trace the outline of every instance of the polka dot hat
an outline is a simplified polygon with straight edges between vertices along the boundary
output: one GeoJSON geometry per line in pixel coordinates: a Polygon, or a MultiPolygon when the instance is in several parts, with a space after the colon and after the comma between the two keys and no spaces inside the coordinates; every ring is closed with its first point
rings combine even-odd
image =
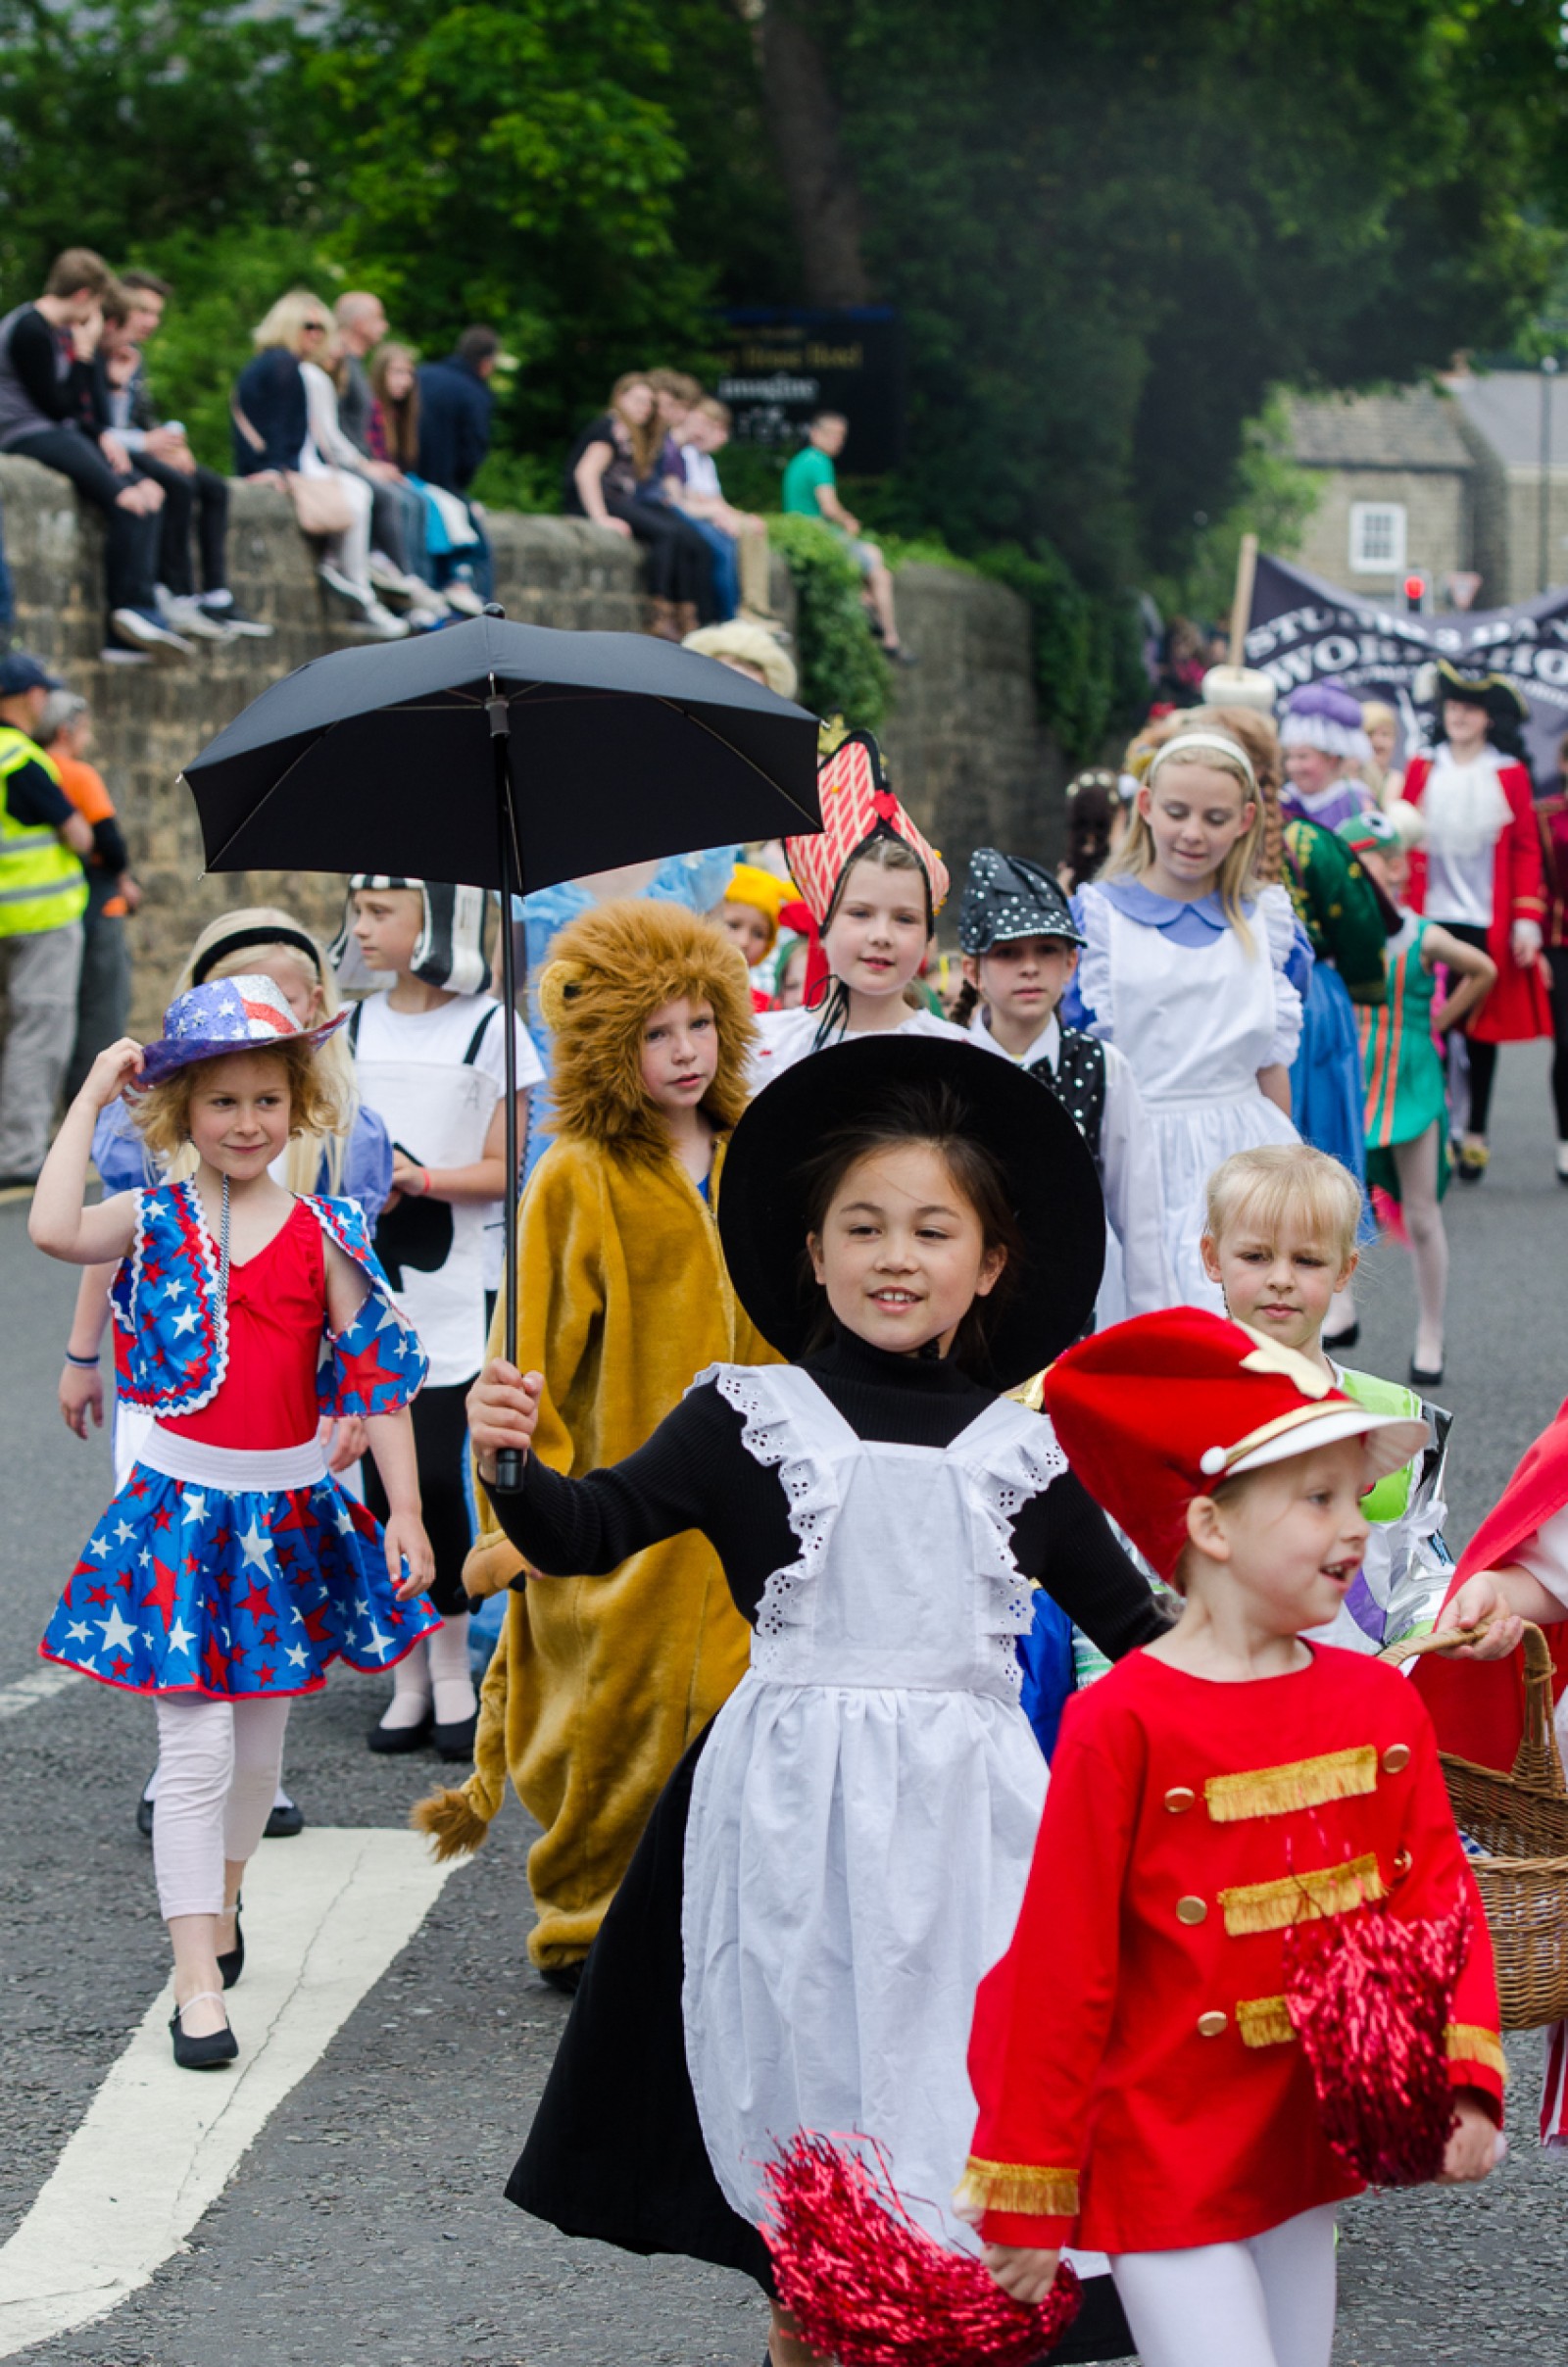
{"type": "Polygon", "coordinates": [[[985,846],[974,852],[959,906],[957,928],[960,949],[964,955],[981,956],[997,943],[1034,936],[1052,936],[1081,947],[1086,942],[1062,891],[1043,867],[1024,859],[1011,858],[985,846]]]}

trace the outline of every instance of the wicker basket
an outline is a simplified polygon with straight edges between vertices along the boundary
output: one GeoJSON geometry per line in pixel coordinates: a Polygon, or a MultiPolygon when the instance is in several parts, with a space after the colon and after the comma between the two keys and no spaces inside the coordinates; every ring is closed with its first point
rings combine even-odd
{"type": "MultiPolygon", "coordinates": [[[[1540,1627],[1524,1624],[1525,1724],[1512,1771],[1507,1775],[1444,1752],[1440,1759],[1457,1825],[1490,1854],[1472,1859],[1493,1941],[1503,2030],[1532,2029],[1568,2016],[1568,1788],[1553,1725],[1553,1660],[1540,1627]]],[[[1451,1631],[1396,1645],[1382,1656],[1394,1665],[1427,1652],[1449,1652],[1473,1640],[1474,1631],[1451,1631]]]]}

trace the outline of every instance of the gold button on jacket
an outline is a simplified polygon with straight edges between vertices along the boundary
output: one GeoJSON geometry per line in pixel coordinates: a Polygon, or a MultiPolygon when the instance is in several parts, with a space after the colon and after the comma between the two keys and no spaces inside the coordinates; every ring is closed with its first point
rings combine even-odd
{"type": "Polygon", "coordinates": [[[1227,2027],[1228,2017],[1223,2010],[1211,2009],[1200,2015],[1197,2022],[1197,2028],[1200,2035],[1205,2038],[1212,2038],[1223,2034],[1227,2027]]]}
{"type": "Polygon", "coordinates": [[[1185,1896],[1177,1900],[1176,1911],[1177,1918],[1183,1925],[1196,1925],[1204,1921],[1208,1912],[1205,1900],[1197,1896],[1185,1896]]]}
{"type": "Polygon", "coordinates": [[[1412,1754],[1409,1747],[1401,1743],[1391,1746],[1382,1754],[1382,1767],[1387,1774],[1396,1775],[1403,1771],[1409,1763],[1412,1754]]]}
{"type": "Polygon", "coordinates": [[[1197,1800],[1194,1789],[1184,1786],[1173,1786],[1164,1793],[1164,1806],[1170,1813],[1182,1813],[1192,1808],[1197,1800]]]}

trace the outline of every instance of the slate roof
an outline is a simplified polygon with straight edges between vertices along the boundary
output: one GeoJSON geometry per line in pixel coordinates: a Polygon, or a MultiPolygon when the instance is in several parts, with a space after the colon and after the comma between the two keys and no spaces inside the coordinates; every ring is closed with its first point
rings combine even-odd
{"type": "MultiPolygon", "coordinates": [[[[1540,469],[1543,379],[1538,371],[1500,370],[1481,375],[1457,376],[1447,381],[1453,399],[1462,406],[1468,419],[1506,468],[1540,469]]],[[[1554,472],[1568,462],[1568,374],[1560,373],[1550,381],[1550,458],[1554,472]]]]}
{"type": "Polygon", "coordinates": [[[1468,471],[1475,466],[1455,421],[1448,398],[1426,386],[1381,394],[1288,399],[1293,456],[1302,466],[1332,468],[1371,468],[1468,471]]]}

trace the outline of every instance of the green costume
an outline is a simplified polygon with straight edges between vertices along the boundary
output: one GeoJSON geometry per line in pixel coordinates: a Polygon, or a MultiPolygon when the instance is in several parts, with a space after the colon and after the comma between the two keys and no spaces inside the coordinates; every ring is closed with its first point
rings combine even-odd
{"type": "Polygon", "coordinates": [[[1387,944],[1387,997],[1381,1009],[1362,1009],[1356,1013],[1366,1079],[1365,1125],[1368,1181],[1398,1200],[1399,1182],[1392,1146],[1419,1140],[1434,1123],[1439,1123],[1439,1196],[1446,1191],[1448,1179],[1444,1070],[1431,1029],[1436,978],[1422,960],[1422,947],[1431,924],[1415,913],[1405,913],[1398,934],[1387,944]]]}
{"type": "Polygon", "coordinates": [[[1332,831],[1306,819],[1287,820],[1283,830],[1287,888],[1297,914],[1309,935],[1316,960],[1332,963],[1356,1004],[1377,1004],[1383,1001],[1387,922],[1377,895],[1360,863],[1332,831]]]}

